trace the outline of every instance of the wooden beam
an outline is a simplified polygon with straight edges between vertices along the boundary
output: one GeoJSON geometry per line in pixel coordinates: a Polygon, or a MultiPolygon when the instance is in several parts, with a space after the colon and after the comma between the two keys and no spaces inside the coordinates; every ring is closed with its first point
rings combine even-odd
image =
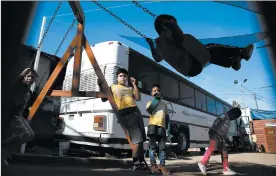
{"type": "Polygon", "coordinates": [[[82,49],[83,31],[83,26],[80,22],[78,25],[76,37],[76,45],[75,49],[74,64],[73,73],[72,82],[72,86],[73,96],[75,93],[76,95],[79,90],[80,81],[81,71],[82,53],[82,49]]]}
{"type": "Polygon", "coordinates": [[[37,98],[34,103],[32,107],[31,108],[30,112],[27,119],[30,120],[31,120],[37,111],[40,105],[44,99],[47,93],[53,84],[58,75],[66,63],[70,55],[75,47],[76,43],[76,36],[72,41],[71,43],[64,54],[62,58],[59,62],[48,80],[37,98]]]}
{"type": "Polygon", "coordinates": [[[68,1],[71,8],[74,14],[77,18],[78,22],[82,24],[83,25],[84,25],[85,19],[85,17],[81,6],[79,1],[68,1]]]}
{"type": "Polygon", "coordinates": [[[81,97],[88,97],[103,98],[107,98],[107,97],[103,92],[89,91],[81,91],[74,93],[71,91],[55,90],[49,90],[49,91],[47,95],[51,96],[55,96],[60,97],[58,96],[66,97],[70,97],[74,96],[81,97]]]}
{"type": "MultiPolygon", "coordinates": [[[[101,70],[96,60],[93,52],[84,34],[83,39],[83,45],[85,50],[92,65],[99,80],[100,79],[102,82],[102,86],[104,90],[103,90],[105,94],[106,94],[112,108],[114,112],[120,123],[121,124],[120,120],[117,106],[114,100],[113,95],[112,95],[109,87],[101,70]]],[[[131,148],[133,147],[133,145],[127,132],[125,128],[121,125],[122,128],[129,143],[131,148]]]]}

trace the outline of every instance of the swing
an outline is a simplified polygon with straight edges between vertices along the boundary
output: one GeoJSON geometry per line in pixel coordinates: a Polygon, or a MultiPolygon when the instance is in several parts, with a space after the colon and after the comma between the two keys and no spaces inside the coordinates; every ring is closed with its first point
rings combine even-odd
{"type": "Polygon", "coordinates": [[[159,15],[158,17],[135,1],[131,1],[138,7],[141,8],[155,19],[155,28],[160,37],[153,39],[149,38],[121,19],[109,10],[100,4],[96,1],[91,1],[111,15],[119,21],[128,27],[146,40],[150,47],[153,57],[156,62],[160,62],[164,59],[167,62],[179,72],[186,76],[195,76],[199,74],[210,60],[211,56],[209,52],[202,43],[190,34],[184,34],[177,24],[176,20],[173,16],[167,15],[159,15]]]}
{"type": "MultiPolygon", "coordinates": [[[[116,116],[119,117],[118,109],[108,85],[106,80],[100,68],[88,41],[84,33],[84,26],[85,18],[80,2],[73,1],[69,1],[69,4],[76,18],[71,25],[67,31],[66,34],[58,48],[54,55],[56,55],[69,32],[72,28],[76,20],[78,21],[78,25],[76,34],[57,65],[33,104],[27,118],[28,121],[31,121],[36,113],[39,107],[43,101],[46,95],[50,96],[65,97],[85,97],[104,98],[108,99],[113,110],[116,116]],[[103,92],[89,91],[79,91],[80,81],[80,75],[82,55],[82,49],[84,49],[99,80],[102,80],[103,92]],[[50,90],[57,77],[69,59],[74,50],[74,64],[72,84],[72,91],[56,90],[50,90]]],[[[122,125],[122,129],[125,134],[128,141],[132,149],[133,145],[127,132],[122,125]]],[[[40,48],[43,40],[41,40],[38,48],[40,48]]],[[[61,3],[60,3],[55,13],[56,14],[59,8],[61,3]]],[[[42,39],[44,39],[47,33],[45,32],[42,39]]],[[[50,26],[49,24],[46,31],[48,32],[50,26]]],[[[51,19],[50,25],[53,20],[55,15],[51,19]]]]}

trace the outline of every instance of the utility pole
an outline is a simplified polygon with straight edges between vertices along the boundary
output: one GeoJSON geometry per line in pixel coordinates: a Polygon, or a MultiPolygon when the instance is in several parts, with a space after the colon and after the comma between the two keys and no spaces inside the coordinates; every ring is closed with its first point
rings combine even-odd
{"type": "Polygon", "coordinates": [[[258,110],[258,106],[257,101],[256,94],[254,94],[254,97],[256,105],[257,110],[258,110]]]}
{"type": "MultiPolygon", "coordinates": [[[[38,68],[40,59],[40,55],[42,46],[36,51],[36,56],[34,64],[34,68],[33,68],[37,73],[38,75],[38,68]]],[[[42,19],[42,23],[41,27],[40,32],[38,43],[38,45],[39,45],[42,39],[44,33],[44,29],[46,24],[46,18],[48,17],[44,16],[42,19]]],[[[32,92],[33,91],[35,87],[35,83],[34,83],[31,88],[32,92]]]]}

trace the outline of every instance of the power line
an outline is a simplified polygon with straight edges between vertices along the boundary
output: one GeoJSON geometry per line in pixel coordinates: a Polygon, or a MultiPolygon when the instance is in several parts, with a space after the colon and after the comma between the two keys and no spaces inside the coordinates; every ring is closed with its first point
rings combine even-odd
{"type": "Polygon", "coordinates": [[[262,98],[264,98],[261,100],[265,101],[264,100],[268,103],[273,104],[275,107],[276,105],[276,104],[273,103],[276,103],[272,101],[272,102],[267,100],[266,98],[258,94],[257,94],[254,92],[250,90],[243,86],[241,87],[245,88],[248,92],[249,91],[255,94],[256,95],[257,95],[262,98]]]}
{"type": "Polygon", "coordinates": [[[260,89],[265,88],[276,87],[276,85],[269,85],[271,86],[267,86],[256,88],[253,89],[260,89]]]}
{"type": "MultiPolygon", "coordinates": [[[[134,6],[134,4],[125,4],[127,5],[115,6],[107,7],[107,9],[121,8],[122,7],[134,6]]],[[[103,9],[98,8],[96,9],[92,9],[84,11],[82,12],[86,13],[91,12],[100,11],[103,9]]],[[[56,17],[66,16],[70,15],[74,15],[74,13],[66,13],[64,14],[56,15],[56,17]]],[[[156,3],[158,2],[145,2],[143,3],[139,3],[141,4],[145,4],[156,3]]],[[[47,18],[50,17],[52,16],[47,16],[47,18]]]]}

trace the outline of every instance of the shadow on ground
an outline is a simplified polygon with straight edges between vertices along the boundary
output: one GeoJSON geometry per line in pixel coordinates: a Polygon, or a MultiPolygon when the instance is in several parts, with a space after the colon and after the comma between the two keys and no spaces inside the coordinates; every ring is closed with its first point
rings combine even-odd
{"type": "MultiPolygon", "coordinates": [[[[276,166],[267,166],[258,164],[250,163],[237,163],[231,162],[230,164],[230,168],[236,172],[239,174],[237,175],[257,176],[263,175],[267,176],[271,176],[276,174],[276,166]]],[[[171,165],[170,168],[174,175],[180,175],[184,173],[186,174],[193,175],[201,175],[198,168],[197,164],[186,164],[184,165],[171,165]]],[[[221,163],[210,163],[207,168],[208,175],[222,175],[222,167],[221,163]]]]}
{"type": "MultiPolygon", "coordinates": [[[[135,173],[128,169],[115,169],[117,168],[109,169],[94,169],[87,167],[77,167],[56,166],[30,165],[18,165],[14,164],[7,168],[2,168],[2,176],[12,176],[22,175],[35,176],[39,175],[42,176],[72,176],[76,175],[87,176],[110,176],[133,175],[142,176],[145,175],[152,175],[149,173],[135,173]]],[[[263,165],[248,163],[231,163],[231,168],[240,174],[237,175],[258,176],[262,175],[269,176],[275,176],[276,170],[276,166],[269,167],[263,165]]],[[[201,175],[197,166],[197,164],[191,164],[179,165],[175,164],[169,166],[170,170],[174,173],[171,175],[201,175]]],[[[208,167],[208,175],[221,175],[222,169],[220,163],[211,163],[208,167]]]]}

